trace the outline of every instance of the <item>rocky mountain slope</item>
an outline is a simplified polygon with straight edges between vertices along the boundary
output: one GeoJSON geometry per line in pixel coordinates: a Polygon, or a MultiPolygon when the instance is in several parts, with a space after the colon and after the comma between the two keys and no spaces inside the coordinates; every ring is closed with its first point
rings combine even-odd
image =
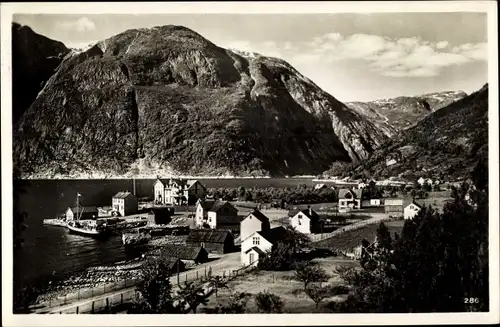
{"type": "Polygon", "coordinates": [[[430,114],[458,100],[463,98],[468,95],[462,91],[445,91],[426,94],[410,97],[401,97],[385,99],[367,102],[350,102],[346,103],[348,107],[365,116],[370,118],[372,122],[387,133],[394,134],[404,129],[411,127],[430,114]]]}
{"type": "Polygon", "coordinates": [[[365,117],[329,95],[283,60],[223,49],[187,28],[170,25],[148,29],[129,30],[98,43],[84,52],[73,52],[65,58],[37,98],[14,127],[14,163],[22,169],[25,177],[80,176],[91,172],[102,177],[124,175],[132,171],[142,174],[172,173],[198,175],[285,175],[314,174],[324,171],[334,161],[355,161],[365,157],[388,139],[388,133],[379,129],[365,117]]]}
{"type": "Polygon", "coordinates": [[[63,43],[48,38],[34,32],[31,28],[13,22],[12,27],[12,56],[13,108],[12,117],[15,123],[29,107],[35,99],[47,80],[53,75],[55,70],[69,51],[63,43]]]}
{"type": "Polygon", "coordinates": [[[375,178],[397,176],[411,178],[419,175],[432,176],[448,179],[459,178],[467,175],[480,158],[488,159],[488,86],[487,84],[479,90],[441,109],[430,114],[414,126],[404,131],[378,149],[366,160],[351,170],[351,174],[358,175],[364,172],[375,178]]]}

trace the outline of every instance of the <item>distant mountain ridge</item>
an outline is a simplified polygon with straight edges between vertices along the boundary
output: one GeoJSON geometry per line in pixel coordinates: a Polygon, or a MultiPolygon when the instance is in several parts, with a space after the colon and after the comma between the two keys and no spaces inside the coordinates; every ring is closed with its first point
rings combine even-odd
{"type": "Polygon", "coordinates": [[[350,108],[365,116],[370,118],[380,128],[393,135],[404,129],[409,128],[433,112],[467,96],[466,92],[460,91],[445,91],[441,92],[436,92],[414,96],[404,96],[365,102],[347,102],[346,105],[350,108]]]}
{"type": "Polygon", "coordinates": [[[62,42],[56,41],[36,33],[30,27],[12,23],[12,68],[13,90],[13,101],[12,116],[14,123],[18,120],[36,98],[39,92],[61,62],[66,54],[70,51],[62,42]]]}
{"type": "Polygon", "coordinates": [[[479,160],[488,158],[488,84],[485,84],[481,89],[446,106],[428,115],[418,123],[400,133],[378,149],[368,158],[361,163],[355,166],[351,173],[355,175],[366,173],[374,178],[397,176],[412,179],[417,175],[432,176],[449,179],[460,178],[469,174],[479,160]]]}

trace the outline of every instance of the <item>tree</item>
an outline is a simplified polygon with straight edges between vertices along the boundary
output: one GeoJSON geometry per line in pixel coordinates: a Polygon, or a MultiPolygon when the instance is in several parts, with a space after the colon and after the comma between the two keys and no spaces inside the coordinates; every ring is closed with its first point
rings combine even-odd
{"type": "Polygon", "coordinates": [[[346,301],[335,308],[342,312],[442,312],[487,311],[489,307],[488,286],[488,195],[486,191],[479,192],[473,207],[464,200],[464,190],[454,189],[453,194],[453,202],[445,205],[443,213],[439,213],[428,207],[424,207],[414,219],[405,221],[402,232],[399,237],[391,242],[392,251],[382,251],[378,250],[372,252],[372,260],[376,264],[368,269],[364,265],[361,270],[345,269],[339,273],[346,283],[351,286],[351,291],[346,301]],[[477,298],[479,303],[464,303],[464,298],[477,298]]]}
{"type": "Polygon", "coordinates": [[[271,248],[272,249],[259,259],[258,264],[258,269],[271,270],[275,270],[279,271],[284,270],[289,270],[294,263],[293,258],[293,251],[289,243],[279,242],[271,248]]]}
{"type": "Polygon", "coordinates": [[[377,244],[378,249],[389,251],[392,249],[392,241],[389,230],[383,222],[381,222],[376,232],[377,244]]]}
{"type": "Polygon", "coordinates": [[[193,282],[189,282],[185,281],[181,287],[177,294],[178,299],[181,300],[181,303],[187,303],[189,306],[189,310],[196,314],[196,310],[200,304],[206,305],[208,301],[208,297],[205,293],[201,285],[196,284],[193,282]]]}
{"type": "Polygon", "coordinates": [[[324,299],[329,297],[332,296],[333,291],[331,286],[329,285],[322,286],[315,284],[311,284],[310,286],[305,289],[305,291],[306,295],[314,301],[316,306],[316,310],[319,306],[320,302],[324,299]]]}
{"type": "Polygon", "coordinates": [[[222,305],[218,304],[215,310],[215,313],[227,314],[231,314],[244,313],[248,302],[252,295],[250,293],[242,292],[232,292],[229,298],[227,305],[222,305]]]}
{"type": "Polygon", "coordinates": [[[250,190],[247,190],[245,194],[245,200],[246,202],[250,202],[254,199],[253,198],[252,194],[250,190]]]}
{"type": "Polygon", "coordinates": [[[283,307],[283,303],[280,297],[274,294],[267,291],[257,293],[255,296],[255,302],[260,313],[282,313],[283,307]]]}
{"type": "Polygon", "coordinates": [[[411,196],[413,200],[416,198],[417,194],[417,192],[415,188],[413,188],[410,193],[411,196]]]}
{"type": "Polygon", "coordinates": [[[328,276],[325,270],[318,266],[310,262],[300,262],[295,265],[295,278],[303,283],[304,287],[305,291],[307,287],[311,282],[324,282],[328,280],[328,276]]]}
{"type": "Polygon", "coordinates": [[[481,158],[476,165],[471,174],[471,177],[473,181],[476,188],[481,191],[487,189],[488,183],[488,168],[487,161],[483,158],[481,158]]]}
{"type": "Polygon", "coordinates": [[[141,270],[142,281],[136,286],[140,296],[135,303],[132,312],[139,313],[170,313],[175,311],[173,307],[173,301],[171,293],[171,289],[169,268],[167,264],[167,258],[161,254],[159,260],[151,257],[147,259],[141,270]]]}
{"type": "Polygon", "coordinates": [[[243,186],[240,186],[238,189],[238,196],[240,200],[246,199],[245,198],[246,191],[245,188],[243,186]]]}
{"type": "Polygon", "coordinates": [[[220,276],[213,276],[215,277],[211,277],[209,281],[209,285],[214,288],[216,297],[218,296],[218,290],[222,288],[227,288],[227,281],[220,276]]]}

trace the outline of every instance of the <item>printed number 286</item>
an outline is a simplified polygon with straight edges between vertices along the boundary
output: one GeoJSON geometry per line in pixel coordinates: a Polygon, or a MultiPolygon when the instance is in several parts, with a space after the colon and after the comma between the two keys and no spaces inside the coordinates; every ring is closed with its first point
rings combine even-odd
{"type": "Polygon", "coordinates": [[[479,303],[479,298],[464,298],[464,303],[469,304],[479,303]]]}

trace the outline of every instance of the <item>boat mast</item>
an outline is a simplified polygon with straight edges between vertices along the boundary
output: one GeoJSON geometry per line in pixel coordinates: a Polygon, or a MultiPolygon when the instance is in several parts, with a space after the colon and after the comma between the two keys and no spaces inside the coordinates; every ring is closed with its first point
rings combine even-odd
{"type": "Polygon", "coordinates": [[[78,220],[79,218],[78,214],[79,210],[79,198],[80,194],[78,193],[77,192],[76,205],[76,216],[78,220]]]}

